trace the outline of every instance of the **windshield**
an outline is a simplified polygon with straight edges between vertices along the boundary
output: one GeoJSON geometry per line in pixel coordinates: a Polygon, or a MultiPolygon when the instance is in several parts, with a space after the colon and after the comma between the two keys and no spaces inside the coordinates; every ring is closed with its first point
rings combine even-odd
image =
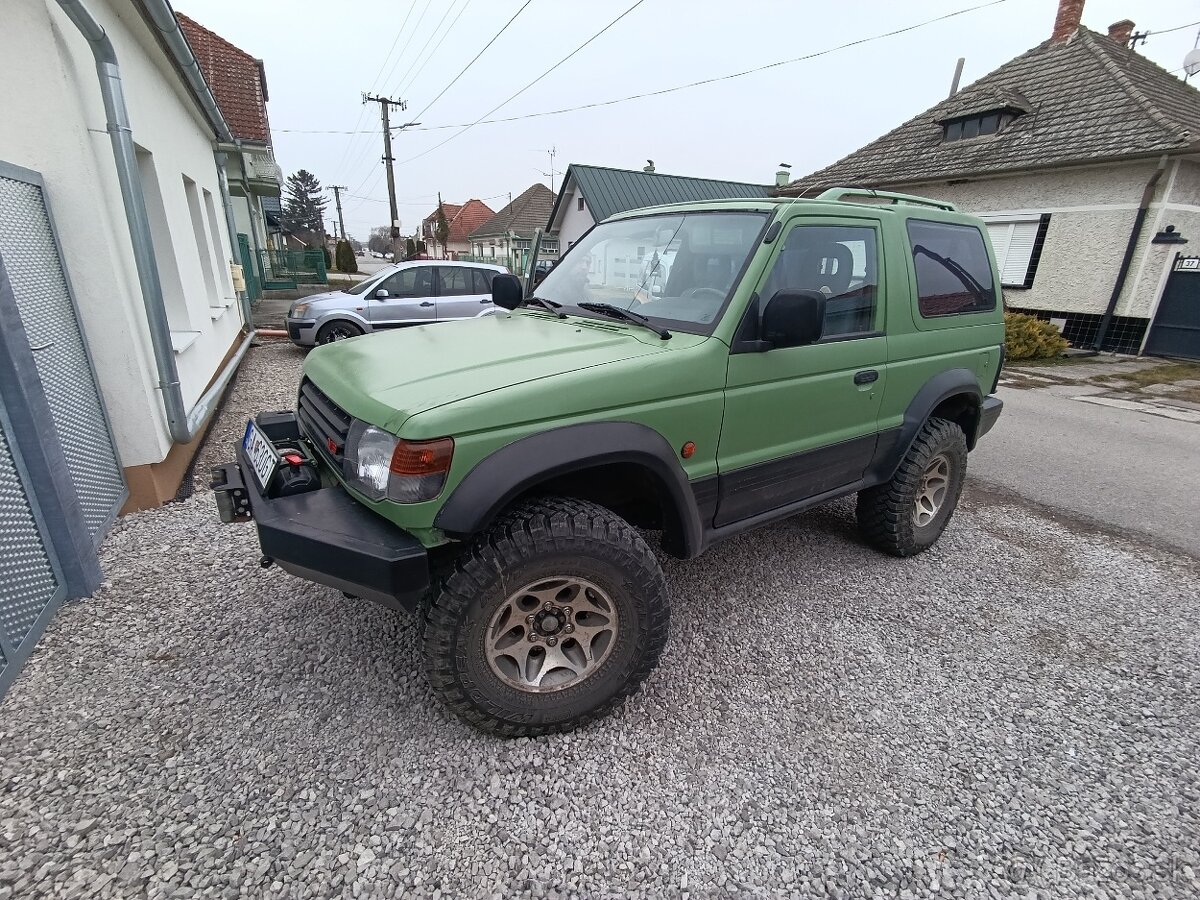
{"type": "Polygon", "coordinates": [[[385,276],[392,273],[396,268],[395,266],[388,266],[363,281],[344,291],[346,293],[352,295],[361,295],[377,284],[385,276]]]}
{"type": "Polygon", "coordinates": [[[687,331],[705,331],[715,322],[764,225],[767,213],[693,213],[650,216],[601,224],[587,233],[537,287],[536,295],[567,307],[586,302],[612,304],[687,331]]]}

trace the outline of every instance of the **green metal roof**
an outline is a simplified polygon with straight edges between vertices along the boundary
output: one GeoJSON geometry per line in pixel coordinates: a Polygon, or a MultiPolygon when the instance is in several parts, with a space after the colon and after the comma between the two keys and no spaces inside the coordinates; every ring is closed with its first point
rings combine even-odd
{"type": "Polygon", "coordinates": [[[738,198],[763,198],[771,195],[775,186],[694,178],[647,172],[571,164],[568,168],[564,185],[550,214],[549,222],[553,224],[570,182],[573,177],[595,220],[599,222],[613,215],[630,210],[675,203],[738,198]]]}

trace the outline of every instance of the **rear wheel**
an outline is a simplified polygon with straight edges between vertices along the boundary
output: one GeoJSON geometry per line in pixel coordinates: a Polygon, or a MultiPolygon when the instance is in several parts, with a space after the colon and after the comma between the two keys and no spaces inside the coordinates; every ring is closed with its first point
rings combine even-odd
{"type": "Polygon", "coordinates": [[[482,730],[506,736],[527,736],[568,730],[606,713],[636,689],[656,664],[668,634],[669,606],[663,575],[651,549],[632,527],[607,509],[594,504],[562,498],[544,498],[516,507],[476,541],[455,565],[426,614],[425,649],[431,685],[456,714],[482,730]]]}
{"type": "Polygon", "coordinates": [[[327,323],[320,328],[316,336],[316,344],[327,344],[364,334],[363,330],[353,323],[342,320],[327,323]]]}
{"type": "Polygon", "coordinates": [[[956,507],[963,485],[967,462],[967,449],[964,433],[955,423],[939,418],[932,418],[923,426],[891,481],[858,493],[857,518],[865,538],[879,550],[904,558],[922,552],[935,543],[945,529],[956,507]]]}

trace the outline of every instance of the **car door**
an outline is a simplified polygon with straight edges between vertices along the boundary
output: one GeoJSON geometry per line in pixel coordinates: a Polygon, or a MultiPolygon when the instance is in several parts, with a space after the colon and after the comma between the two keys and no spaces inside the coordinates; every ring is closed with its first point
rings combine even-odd
{"type": "Polygon", "coordinates": [[[828,219],[797,216],[777,239],[774,254],[757,287],[759,316],[777,290],[817,291],[827,299],[822,337],[817,343],[796,347],[740,352],[736,345],[730,356],[724,418],[718,447],[719,495],[715,523],[717,527],[829,492],[860,481],[875,452],[879,411],[886,378],[881,228],[878,219],[828,219]]]}
{"type": "Polygon", "coordinates": [[[436,315],[432,266],[415,266],[402,269],[391,275],[370,293],[369,308],[369,320],[374,329],[383,329],[436,321],[436,315]]]}
{"type": "Polygon", "coordinates": [[[461,319],[474,317],[485,311],[491,304],[490,283],[487,292],[481,292],[475,276],[479,270],[464,266],[441,265],[437,267],[437,312],[439,320],[461,319]]]}

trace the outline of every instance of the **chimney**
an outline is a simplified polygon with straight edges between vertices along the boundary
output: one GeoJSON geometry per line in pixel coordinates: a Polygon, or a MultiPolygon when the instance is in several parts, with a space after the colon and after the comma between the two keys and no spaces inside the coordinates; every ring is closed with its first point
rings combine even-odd
{"type": "Polygon", "coordinates": [[[1108,37],[1119,44],[1124,47],[1128,47],[1132,33],[1135,27],[1135,23],[1128,19],[1124,19],[1110,25],[1108,31],[1108,37]]]}
{"type": "Polygon", "coordinates": [[[654,173],[655,171],[654,161],[652,159],[648,159],[647,162],[648,164],[643,168],[643,172],[648,173],[654,173]]]}
{"type": "Polygon", "coordinates": [[[780,168],[775,175],[775,183],[776,187],[783,187],[790,183],[790,164],[785,163],[781,163],[780,168]]]}
{"type": "Polygon", "coordinates": [[[1059,43],[1065,42],[1074,35],[1080,25],[1085,0],[1059,0],[1058,9],[1050,42],[1059,43]]]}

